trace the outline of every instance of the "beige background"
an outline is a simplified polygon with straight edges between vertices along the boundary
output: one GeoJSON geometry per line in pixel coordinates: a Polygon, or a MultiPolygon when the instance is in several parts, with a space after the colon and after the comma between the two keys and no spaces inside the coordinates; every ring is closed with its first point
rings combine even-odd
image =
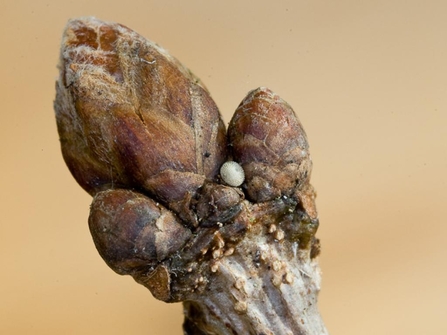
{"type": "Polygon", "coordinates": [[[320,309],[331,334],[447,334],[446,202],[447,176],[447,1],[354,0],[328,1],[121,1],[4,1],[0,2],[0,187],[0,334],[181,334],[181,306],[160,303],[129,277],[120,277],[107,268],[95,250],[88,231],[87,220],[90,198],[72,179],[61,157],[52,106],[61,33],[68,18],[88,15],[125,24],[162,45],[204,80],[228,123],[235,108],[250,89],[267,85],[291,104],[306,128],[314,161],[313,183],[319,192],[317,201],[321,222],[323,285],[320,297],[320,309]]]}

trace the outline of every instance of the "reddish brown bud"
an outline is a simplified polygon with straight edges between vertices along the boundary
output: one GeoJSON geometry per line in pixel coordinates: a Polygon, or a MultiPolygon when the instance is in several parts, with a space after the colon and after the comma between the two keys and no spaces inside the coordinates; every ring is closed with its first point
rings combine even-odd
{"type": "Polygon", "coordinates": [[[100,190],[115,186],[140,189],[156,196],[166,204],[182,202],[200,187],[205,179],[212,180],[216,178],[218,171],[226,156],[225,128],[215,104],[204,87],[196,77],[163,49],[128,28],[118,24],[110,24],[91,18],[69,21],[63,36],[60,64],[60,77],[57,83],[57,93],[55,108],[63,155],[70,170],[81,186],[93,195],[100,190]]]}
{"type": "Polygon", "coordinates": [[[216,106],[199,80],[163,49],[122,25],[105,23],[92,18],[69,21],[63,38],[55,108],[63,155],[70,170],[81,186],[94,196],[89,219],[89,226],[96,247],[107,264],[119,274],[128,274],[151,291],[155,298],[168,302],[184,301],[184,334],[327,334],[317,310],[316,301],[320,280],[319,270],[316,260],[320,247],[315,235],[319,223],[315,205],[315,191],[309,183],[311,164],[306,136],[300,123],[289,105],[268,89],[260,88],[249,93],[238,108],[230,124],[228,137],[233,154],[227,158],[225,129],[216,106]],[[229,160],[219,172],[223,162],[229,160]]]}
{"type": "Polygon", "coordinates": [[[249,198],[257,202],[267,201],[283,195],[290,196],[294,194],[295,189],[308,182],[311,170],[311,162],[306,135],[302,126],[291,107],[277,95],[267,88],[259,88],[248,93],[247,97],[243,100],[237,109],[230,123],[228,131],[234,160],[240,163],[244,169],[246,179],[245,183],[249,198]]]}
{"type": "Polygon", "coordinates": [[[191,232],[181,224],[171,212],[144,195],[128,190],[108,190],[99,193],[95,196],[91,208],[89,222],[90,230],[97,249],[104,260],[113,270],[120,274],[132,274],[142,269],[146,270],[155,266],[175,252],[181,249],[191,237],[191,232]]]}
{"type": "Polygon", "coordinates": [[[216,225],[221,225],[227,222],[240,212],[242,207],[241,202],[243,199],[243,193],[235,188],[211,183],[206,183],[201,191],[200,196],[195,207],[196,207],[196,212],[200,220],[200,226],[204,227],[208,227],[216,225]]]}

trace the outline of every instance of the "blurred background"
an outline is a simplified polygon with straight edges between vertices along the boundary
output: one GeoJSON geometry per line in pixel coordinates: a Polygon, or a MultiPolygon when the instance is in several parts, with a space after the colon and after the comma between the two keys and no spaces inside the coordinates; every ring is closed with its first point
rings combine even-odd
{"type": "Polygon", "coordinates": [[[312,181],[318,192],[317,203],[321,222],[318,234],[322,242],[321,264],[323,277],[319,306],[331,335],[378,334],[447,334],[446,310],[447,288],[447,208],[446,204],[447,178],[447,1],[388,0],[290,1],[109,1],[3,0],[0,5],[0,93],[0,261],[1,271],[0,300],[0,334],[181,334],[182,312],[180,304],[169,305],[155,300],[148,291],[128,277],[118,276],[108,268],[97,253],[88,231],[87,220],[91,198],[74,181],[64,163],[60,151],[53,109],[54,91],[61,34],[68,18],[91,16],[124,24],[165,47],[205,82],[228,124],[234,110],[248,91],[259,86],[268,86],[292,105],[307,131],[314,163],[312,181]]]}

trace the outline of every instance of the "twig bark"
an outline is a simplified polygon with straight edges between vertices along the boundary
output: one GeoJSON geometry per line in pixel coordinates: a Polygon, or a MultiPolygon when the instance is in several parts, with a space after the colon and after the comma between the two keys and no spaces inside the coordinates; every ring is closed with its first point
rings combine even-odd
{"type": "Polygon", "coordinates": [[[64,159],[77,182],[94,197],[90,211],[89,226],[95,244],[104,261],[117,273],[131,275],[139,283],[147,287],[156,298],[168,302],[183,302],[185,315],[184,334],[283,334],[322,335],[327,333],[317,308],[317,297],[320,287],[320,273],[317,261],[319,242],[315,237],[318,224],[314,190],[310,184],[311,162],[306,134],[291,107],[277,95],[265,87],[250,91],[234,114],[227,132],[217,108],[203,84],[187,69],[163,49],[122,25],[102,22],[92,17],[69,21],[63,36],[60,65],[60,77],[56,85],[55,111],[64,159]],[[229,169],[219,170],[225,161],[234,161],[229,169]]]}

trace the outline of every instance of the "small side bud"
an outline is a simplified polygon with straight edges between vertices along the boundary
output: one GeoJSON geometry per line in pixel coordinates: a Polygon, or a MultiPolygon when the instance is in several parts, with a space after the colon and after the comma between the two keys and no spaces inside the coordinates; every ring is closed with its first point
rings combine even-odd
{"type": "Polygon", "coordinates": [[[206,183],[201,190],[198,199],[197,198],[196,211],[197,215],[200,221],[200,226],[205,227],[210,227],[226,223],[235,217],[242,209],[241,203],[243,199],[243,193],[238,189],[227,186],[211,183],[206,183]]]}
{"type": "Polygon", "coordinates": [[[106,263],[116,272],[120,274],[131,274],[144,268],[149,268],[154,266],[182,248],[191,236],[191,232],[181,224],[171,212],[144,195],[128,190],[109,190],[98,193],[94,198],[91,207],[89,219],[89,226],[96,248],[106,263]]]}
{"type": "Polygon", "coordinates": [[[308,150],[309,146],[303,127],[292,109],[284,100],[267,88],[262,87],[248,93],[237,109],[230,123],[228,131],[234,159],[241,163],[245,172],[246,182],[246,187],[249,198],[257,202],[262,202],[274,199],[283,195],[292,196],[295,190],[309,181],[312,164],[308,150]]]}

